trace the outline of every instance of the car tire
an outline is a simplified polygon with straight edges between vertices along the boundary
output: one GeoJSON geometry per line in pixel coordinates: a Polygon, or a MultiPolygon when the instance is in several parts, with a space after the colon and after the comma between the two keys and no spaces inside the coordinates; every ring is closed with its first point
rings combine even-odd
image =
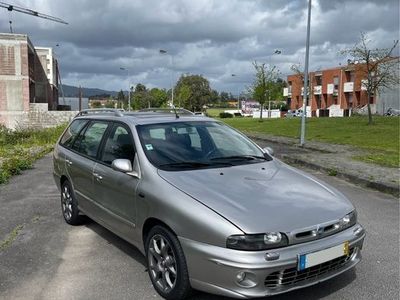
{"type": "Polygon", "coordinates": [[[159,295],[168,300],[176,300],[185,299],[191,294],[192,290],[190,284],[187,266],[183,250],[176,236],[169,230],[164,227],[156,225],[152,228],[148,234],[146,239],[145,246],[148,272],[153,285],[159,295]]]}
{"type": "Polygon", "coordinates": [[[79,213],[78,205],[75,196],[72,186],[68,180],[67,180],[65,181],[64,181],[61,187],[61,208],[64,219],[68,224],[73,225],[80,225],[82,222],[82,217],[79,213]]]}

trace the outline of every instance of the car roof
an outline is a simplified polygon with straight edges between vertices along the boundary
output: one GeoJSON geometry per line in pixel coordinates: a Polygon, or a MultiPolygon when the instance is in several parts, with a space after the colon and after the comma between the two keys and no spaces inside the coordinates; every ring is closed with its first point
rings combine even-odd
{"type": "Polygon", "coordinates": [[[139,125],[176,122],[201,121],[217,121],[214,119],[198,115],[191,114],[184,112],[181,115],[177,110],[177,115],[171,110],[168,109],[163,111],[159,110],[155,111],[150,110],[135,112],[126,112],[121,110],[115,109],[90,109],[81,111],[74,119],[95,119],[99,120],[120,121],[134,125],[139,125]]]}

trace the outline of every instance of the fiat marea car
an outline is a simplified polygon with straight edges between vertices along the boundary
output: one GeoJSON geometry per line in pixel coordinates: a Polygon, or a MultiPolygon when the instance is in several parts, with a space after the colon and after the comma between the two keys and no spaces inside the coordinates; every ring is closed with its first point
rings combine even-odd
{"type": "Polygon", "coordinates": [[[334,277],[352,268],[360,261],[365,232],[358,222],[356,209],[342,193],[317,179],[274,158],[271,149],[262,149],[244,135],[219,121],[177,110],[139,112],[123,112],[116,110],[84,110],[72,121],[55,146],[54,155],[54,179],[61,193],[62,214],[67,224],[76,225],[82,223],[82,216],[86,215],[135,246],[145,255],[150,278],[156,291],[165,299],[185,299],[193,289],[236,298],[251,298],[278,294],[316,284],[334,277]]]}

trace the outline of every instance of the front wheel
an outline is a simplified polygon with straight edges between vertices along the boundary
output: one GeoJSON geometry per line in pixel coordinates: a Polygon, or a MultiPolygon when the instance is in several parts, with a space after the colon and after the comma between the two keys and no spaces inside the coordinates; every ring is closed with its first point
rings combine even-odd
{"type": "Polygon", "coordinates": [[[155,226],[150,230],[145,243],[148,268],[148,272],[153,285],[157,292],[166,299],[170,300],[175,299],[177,300],[184,299],[190,294],[191,290],[186,262],[183,251],[177,238],[171,231],[161,226],[155,226]]]}

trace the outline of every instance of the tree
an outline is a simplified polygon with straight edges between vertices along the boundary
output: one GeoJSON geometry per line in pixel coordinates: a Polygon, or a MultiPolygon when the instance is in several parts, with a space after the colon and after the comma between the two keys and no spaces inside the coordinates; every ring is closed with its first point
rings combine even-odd
{"type": "Polygon", "coordinates": [[[94,108],[101,108],[102,106],[101,102],[99,101],[95,101],[91,102],[91,107],[94,108]]]}
{"type": "Polygon", "coordinates": [[[122,103],[125,104],[126,102],[125,94],[124,93],[122,89],[118,92],[117,97],[118,103],[122,103]]]}
{"type": "MultiPolygon", "coordinates": [[[[211,89],[208,80],[201,75],[182,75],[178,81],[176,85],[175,90],[178,95],[181,93],[181,89],[188,89],[184,87],[186,86],[190,89],[190,96],[181,103],[183,107],[192,111],[198,111],[202,110],[204,105],[208,103],[211,95],[211,89]]],[[[187,97],[188,93],[184,92],[187,97]]]]}
{"type": "Polygon", "coordinates": [[[122,101],[126,100],[125,99],[125,95],[122,89],[118,92],[117,96],[117,100],[122,101]]]}
{"type": "Polygon", "coordinates": [[[397,46],[399,41],[400,40],[395,40],[390,48],[382,48],[370,49],[368,45],[370,41],[365,33],[362,33],[359,41],[353,48],[344,50],[343,49],[342,54],[348,54],[358,63],[354,64],[356,73],[360,75],[367,80],[362,81],[362,85],[367,91],[367,95],[368,99],[367,103],[368,113],[368,125],[373,124],[370,102],[371,97],[381,88],[390,88],[399,83],[398,64],[399,66],[399,57],[393,57],[392,54],[397,46]]]}
{"type": "Polygon", "coordinates": [[[180,107],[181,107],[183,103],[187,103],[189,99],[191,96],[191,91],[189,86],[185,84],[182,84],[179,89],[177,95],[179,106],[180,107]]]}
{"type": "Polygon", "coordinates": [[[104,106],[106,108],[115,108],[115,101],[113,100],[107,100],[107,101],[104,106]]]}
{"type": "Polygon", "coordinates": [[[166,91],[163,89],[154,88],[149,91],[150,101],[150,106],[153,107],[166,107],[168,99],[168,95],[166,91]]]}
{"type": "Polygon", "coordinates": [[[253,63],[256,72],[255,77],[253,83],[249,88],[249,92],[251,93],[253,98],[260,103],[260,120],[262,120],[262,114],[264,105],[268,98],[270,97],[272,84],[278,77],[278,72],[275,66],[267,66],[265,63],[259,64],[255,61],[253,63]]]}

